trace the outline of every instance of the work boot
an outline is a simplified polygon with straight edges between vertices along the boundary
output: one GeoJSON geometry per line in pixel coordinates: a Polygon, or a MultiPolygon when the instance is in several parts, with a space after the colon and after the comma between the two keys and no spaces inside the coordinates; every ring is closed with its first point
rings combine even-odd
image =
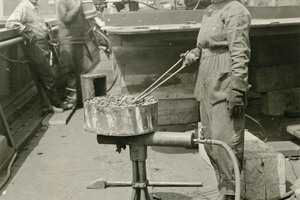
{"type": "Polygon", "coordinates": [[[51,106],[53,112],[56,113],[63,113],[64,111],[64,109],[60,107],[51,106]]]}
{"type": "Polygon", "coordinates": [[[51,113],[62,113],[65,111],[61,108],[58,108],[54,106],[51,106],[51,105],[47,107],[43,107],[42,110],[42,115],[45,115],[51,113]]]}
{"type": "Polygon", "coordinates": [[[59,107],[58,105],[59,108],[64,110],[68,110],[72,108],[73,108],[73,104],[69,103],[65,103],[64,102],[60,103],[59,107]]]}

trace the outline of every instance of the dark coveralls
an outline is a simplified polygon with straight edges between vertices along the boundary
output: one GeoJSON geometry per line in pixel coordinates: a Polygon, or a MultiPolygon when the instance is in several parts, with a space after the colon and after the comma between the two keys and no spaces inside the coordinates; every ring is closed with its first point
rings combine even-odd
{"type": "Polygon", "coordinates": [[[16,30],[21,33],[25,41],[25,45],[23,47],[24,53],[26,57],[30,62],[29,67],[33,79],[37,88],[40,101],[43,109],[48,109],[52,105],[57,107],[61,104],[61,100],[60,100],[55,88],[55,77],[51,67],[49,63],[49,54],[50,52],[48,43],[47,38],[49,31],[44,20],[40,16],[36,7],[28,0],[23,0],[15,9],[14,11],[8,19],[6,24],[6,28],[16,30]]]}
{"type": "MultiPolygon", "coordinates": [[[[211,5],[205,10],[201,27],[197,40],[197,47],[191,51],[201,58],[197,81],[195,87],[195,95],[200,104],[201,122],[204,128],[204,134],[206,139],[213,139],[220,140],[228,144],[235,153],[238,159],[240,168],[242,168],[244,147],[244,127],[245,121],[243,108],[242,114],[238,116],[232,116],[228,109],[228,101],[233,90],[243,94],[243,100],[245,105],[246,93],[249,87],[247,80],[248,78],[248,71],[247,64],[250,58],[250,53],[249,32],[251,19],[248,11],[242,4],[235,0],[213,0],[211,5]]],[[[235,187],[234,182],[234,172],[232,162],[226,151],[219,146],[205,145],[206,151],[215,170],[218,182],[218,187],[221,194],[233,195],[235,187]]]]}
{"type": "Polygon", "coordinates": [[[59,19],[59,31],[60,51],[60,55],[62,63],[64,67],[63,71],[68,72],[75,73],[76,79],[77,101],[77,106],[82,106],[82,96],[80,80],[80,75],[84,73],[83,61],[84,49],[86,44],[85,37],[86,29],[85,18],[84,13],[82,7],[77,5],[75,0],[59,0],[57,7],[57,11],[59,19]]]}

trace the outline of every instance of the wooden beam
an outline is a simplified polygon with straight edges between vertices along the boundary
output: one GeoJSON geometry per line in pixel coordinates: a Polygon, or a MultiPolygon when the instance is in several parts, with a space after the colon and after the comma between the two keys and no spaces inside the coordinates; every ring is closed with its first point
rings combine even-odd
{"type": "MultiPolygon", "coordinates": [[[[105,15],[104,18],[106,26],[115,26],[119,27],[128,26],[137,26],[152,25],[175,24],[184,24],[188,21],[191,21],[199,23],[202,21],[203,10],[171,10],[165,11],[162,10],[158,11],[136,12],[125,12],[105,15]]],[[[300,6],[286,6],[274,7],[262,6],[256,7],[247,7],[250,12],[253,19],[266,19],[289,18],[296,18],[300,17],[300,6]]]]}

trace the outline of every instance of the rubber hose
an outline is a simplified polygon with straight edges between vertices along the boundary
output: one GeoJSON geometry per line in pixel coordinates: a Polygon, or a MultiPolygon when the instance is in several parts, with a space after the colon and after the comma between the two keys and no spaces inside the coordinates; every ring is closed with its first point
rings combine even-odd
{"type": "Polygon", "coordinates": [[[292,190],[288,192],[281,195],[280,196],[269,199],[270,200],[281,200],[286,199],[290,197],[294,194],[294,190],[292,190]]]}
{"type": "Polygon", "coordinates": [[[239,169],[238,161],[234,153],[230,147],[225,143],[221,141],[217,140],[209,140],[205,139],[203,140],[199,139],[201,140],[195,140],[202,144],[206,144],[217,145],[223,147],[228,153],[232,161],[234,170],[235,178],[235,200],[240,200],[241,186],[240,170],[239,169]]]}
{"type": "Polygon", "coordinates": [[[290,191],[284,194],[280,195],[280,199],[284,199],[288,198],[293,195],[295,191],[293,190],[290,191]]]}
{"type": "Polygon", "coordinates": [[[18,153],[16,151],[13,156],[13,157],[10,162],[7,170],[7,174],[4,180],[0,185],[0,190],[5,186],[9,179],[10,179],[12,166],[16,158],[18,153]]]}
{"type": "Polygon", "coordinates": [[[261,137],[265,138],[264,139],[264,142],[268,141],[267,140],[266,134],[264,129],[262,125],[261,126],[261,122],[260,124],[257,120],[250,116],[246,114],[245,115],[246,117],[250,119],[257,124],[258,124],[262,131],[261,135],[260,133],[261,137]]]}
{"type": "Polygon", "coordinates": [[[111,89],[112,89],[116,82],[118,78],[118,74],[115,79],[109,88],[109,90],[108,88],[106,92],[108,93],[111,89]]]}

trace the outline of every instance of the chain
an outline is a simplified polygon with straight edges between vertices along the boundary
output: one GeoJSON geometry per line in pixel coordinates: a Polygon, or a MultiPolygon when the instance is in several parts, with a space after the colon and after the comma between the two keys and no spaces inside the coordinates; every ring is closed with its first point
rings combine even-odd
{"type": "Polygon", "coordinates": [[[30,62],[27,60],[15,60],[8,57],[0,53],[0,56],[2,59],[12,63],[26,64],[30,62]]]}

